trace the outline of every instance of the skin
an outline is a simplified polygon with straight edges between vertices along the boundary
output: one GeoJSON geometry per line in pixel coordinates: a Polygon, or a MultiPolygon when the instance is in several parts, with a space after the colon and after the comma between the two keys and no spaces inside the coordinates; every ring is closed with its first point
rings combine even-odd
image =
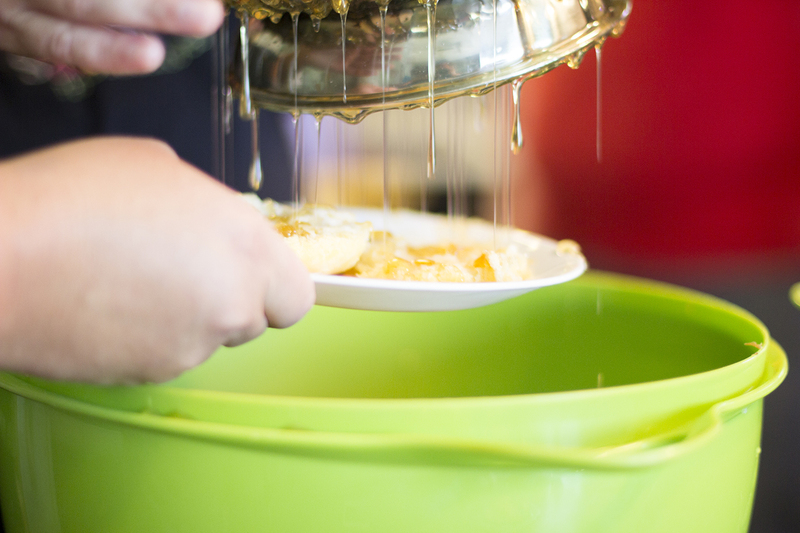
{"type": "Polygon", "coordinates": [[[260,335],[267,326],[286,327],[299,320],[314,302],[314,287],[304,266],[256,211],[244,203],[237,194],[180,159],[168,146],[158,141],[129,138],[84,139],[0,162],[0,368],[51,378],[102,383],[132,383],[167,380],[201,363],[221,345],[235,346],[260,335]]]}
{"type": "Polygon", "coordinates": [[[157,69],[163,61],[165,53],[164,45],[154,33],[163,33],[199,37],[211,35],[221,24],[225,13],[220,0],[0,0],[0,50],[72,67],[88,72],[124,75],[149,73],[157,69]]]}

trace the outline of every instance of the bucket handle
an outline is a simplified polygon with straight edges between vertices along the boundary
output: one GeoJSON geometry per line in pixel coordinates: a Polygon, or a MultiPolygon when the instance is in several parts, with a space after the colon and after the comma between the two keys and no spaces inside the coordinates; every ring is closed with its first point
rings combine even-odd
{"type": "Polygon", "coordinates": [[[785,378],[788,365],[785,353],[773,340],[765,347],[767,359],[764,374],[751,390],[713,405],[691,420],[671,430],[653,437],[604,448],[558,448],[517,444],[507,444],[424,435],[381,433],[342,433],[276,428],[249,427],[161,416],[146,412],[138,413],[118,411],[60,396],[55,397],[18,379],[8,380],[3,386],[9,391],[58,408],[145,429],[239,446],[250,447],[280,453],[365,462],[442,465],[477,467],[513,467],[520,468],[543,466],[614,470],[649,467],[664,463],[699,448],[718,434],[724,422],[773,391],[785,378]]]}

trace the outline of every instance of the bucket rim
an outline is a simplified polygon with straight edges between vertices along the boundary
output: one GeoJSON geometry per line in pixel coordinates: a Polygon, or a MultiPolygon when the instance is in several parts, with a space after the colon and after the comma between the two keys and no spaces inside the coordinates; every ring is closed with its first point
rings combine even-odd
{"type": "MultiPolygon", "coordinates": [[[[604,387],[545,392],[488,396],[373,398],[276,395],[181,387],[172,385],[168,382],[161,384],[147,384],[124,388],[128,391],[142,395],[148,403],[158,399],[183,399],[191,401],[223,401],[227,403],[258,406],[290,407],[316,409],[372,409],[435,406],[439,408],[490,407],[529,404],[534,400],[544,405],[565,400],[582,401],[599,397],[634,395],[643,389],[656,390],[677,387],[689,387],[722,374],[735,374],[765,358],[772,341],[768,328],[755,316],[741,307],[720,298],[695,290],[660,281],[649,280],[633,276],[594,270],[568,283],[609,289],[694,304],[729,314],[755,327],[762,338],[753,340],[755,351],[747,357],[727,365],[697,373],[649,381],[604,387]]],[[[106,387],[96,385],[54,381],[0,371],[0,388],[8,390],[9,379],[22,381],[33,387],[60,396],[75,398],[70,392],[70,388],[98,389],[106,387]]],[[[215,353],[225,352],[226,347],[215,353]]]]}
{"type": "Polygon", "coordinates": [[[788,370],[788,359],[779,344],[775,341],[766,352],[767,361],[761,374],[744,390],[716,401],[700,414],[678,427],[620,445],[582,448],[551,446],[530,446],[412,433],[352,433],[249,426],[161,416],[146,412],[135,413],[91,404],[38,389],[23,380],[6,374],[3,389],[73,415],[180,437],[263,450],[267,452],[339,460],[354,460],[361,462],[403,463],[496,468],[531,468],[539,466],[601,470],[625,470],[654,467],[676,459],[703,446],[718,435],[726,421],[746,412],[750,405],[760,402],[783,382],[788,370]]]}

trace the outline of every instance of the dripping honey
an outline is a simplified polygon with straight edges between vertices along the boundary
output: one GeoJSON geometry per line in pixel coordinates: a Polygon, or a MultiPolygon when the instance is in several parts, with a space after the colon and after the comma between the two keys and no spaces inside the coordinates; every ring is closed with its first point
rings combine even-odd
{"type": "MultiPolygon", "coordinates": [[[[439,93],[435,83],[436,75],[435,42],[436,28],[436,0],[418,0],[426,7],[428,24],[428,88],[426,96],[418,100],[405,102],[403,108],[423,107],[429,109],[429,124],[427,169],[428,179],[436,177],[436,143],[434,109],[440,104],[457,96],[483,94],[494,90],[495,137],[494,148],[494,227],[498,225],[498,195],[505,190],[508,201],[505,224],[510,227],[511,192],[509,178],[509,167],[506,154],[503,161],[497,161],[498,145],[498,88],[508,83],[513,87],[510,93],[513,99],[511,115],[510,149],[516,154],[522,146],[522,135],[520,113],[520,92],[523,82],[552,68],[563,62],[576,69],[588,47],[587,47],[535,72],[526,72],[517,78],[498,80],[496,66],[492,68],[492,82],[481,87],[455,91],[445,89],[439,93]],[[503,187],[497,182],[501,178],[505,180],[503,187]]],[[[322,116],[332,115],[351,123],[357,123],[377,107],[368,102],[359,108],[359,101],[365,98],[360,95],[348,102],[346,68],[346,22],[349,5],[347,0],[329,0],[295,2],[295,0],[276,0],[268,10],[260,0],[227,0],[228,4],[241,12],[250,13],[256,19],[269,18],[275,22],[284,13],[291,13],[294,30],[294,62],[292,74],[295,78],[292,113],[295,120],[295,163],[293,179],[293,195],[296,206],[300,200],[300,145],[298,141],[301,134],[299,119],[301,109],[297,91],[297,20],[300,12],[306,12],[315,23],[315,30],[320,20],[332,10],[339,14],[341,21],[342,65],[343,77],[342,82],[341,109],[331,106],[335,97],[313,97],[321,107],[310,111],[317,119],[317,134],[319,139],[319,122],[322,116]]],[[[384,25],[387,3],[377,1],[381,18],[381,102],[379,109],[387,109],[393,106],[386,103],[386,66],[384,25]]],[[[439,267],[438,261],[422,256],[408,260],[395,256],[386,261],[387,269],[391,271],[409,270],[409,264],[415,267],[439,267]]],[[[483,281],[495,280],[487,255],[483,254],[474,259],[470,268],[488,269],[483,281]]],[[[279,232],[285,236],[306,235],[308,230],[300,225],[283,223],[278,226],[279,232]]],[[[384,209],[389,206],[385,148],[384,149],[384,209]]],[[[600,111],[598,86],[597,156],[600,160],[600,111]]],[[[464,204],[448,198],[446,211],[452,216],[456,204],[464,204]]],[[[241,93],[247,95],[243,109],[252,109],[248,90],[246,86],[241,93]]],[[[316,184],[319,178],[319,160],[317,160],[313,201],[317,201],[316,184]]],[[[260,179],[254,177],[251,169],[251,186],[255,191],[260,184],[260,179]]],[[[243,51],[245,63],[243,83],[247,84],[247,53],[243,51]]],[[[599,53],[602,41],[594,46],[598,55],[598,83],[599,79],[599,53]]],[[[496,18],[496,0],[493,0],[492,16],[496,18]]],[[[307,98],[303,103],[303,112],[309,112],[307,98]]],[[[257,160],[257,148],[254,141],[254,166],[257,160]]],[[[426,210],[424,195],[420,209],[426,210]]],[[[384,119],[384,146],[386,142],[386,128],[384,119]]],[[[247,18],[246,13],[242,21],[245,28],[247,18]]],[[[319,140],[317,144],[317,158],[319,158],[319,140]]],[[[509,114],[504,106],[502,114],[509,114]]],[[[254,140],[258,136],[254,130],[254,140]]],[[[454,133],[450,127],[450,136],[454,133]]]]}

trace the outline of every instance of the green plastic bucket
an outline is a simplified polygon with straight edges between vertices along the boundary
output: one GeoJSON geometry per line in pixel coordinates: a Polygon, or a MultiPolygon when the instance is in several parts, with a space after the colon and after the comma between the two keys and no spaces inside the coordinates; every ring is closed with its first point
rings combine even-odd
{"type": "Polygon", "coordinates": [[[757,475],[763,398],[781,382],[788,368],[784,353],[758,320],[735,306],[695,292],[630,278],[590,272],[580,279],[488,307],[445,313],[379,313],[317,307],[294,328],[270,332],[246,346],[222,350],[204,365],[165,385],[111,388],[50,382],[19,376],[0,374],[0,497],[7,532],[122,532],[494,533],[583,532],[746,533],[757,475]]]}

